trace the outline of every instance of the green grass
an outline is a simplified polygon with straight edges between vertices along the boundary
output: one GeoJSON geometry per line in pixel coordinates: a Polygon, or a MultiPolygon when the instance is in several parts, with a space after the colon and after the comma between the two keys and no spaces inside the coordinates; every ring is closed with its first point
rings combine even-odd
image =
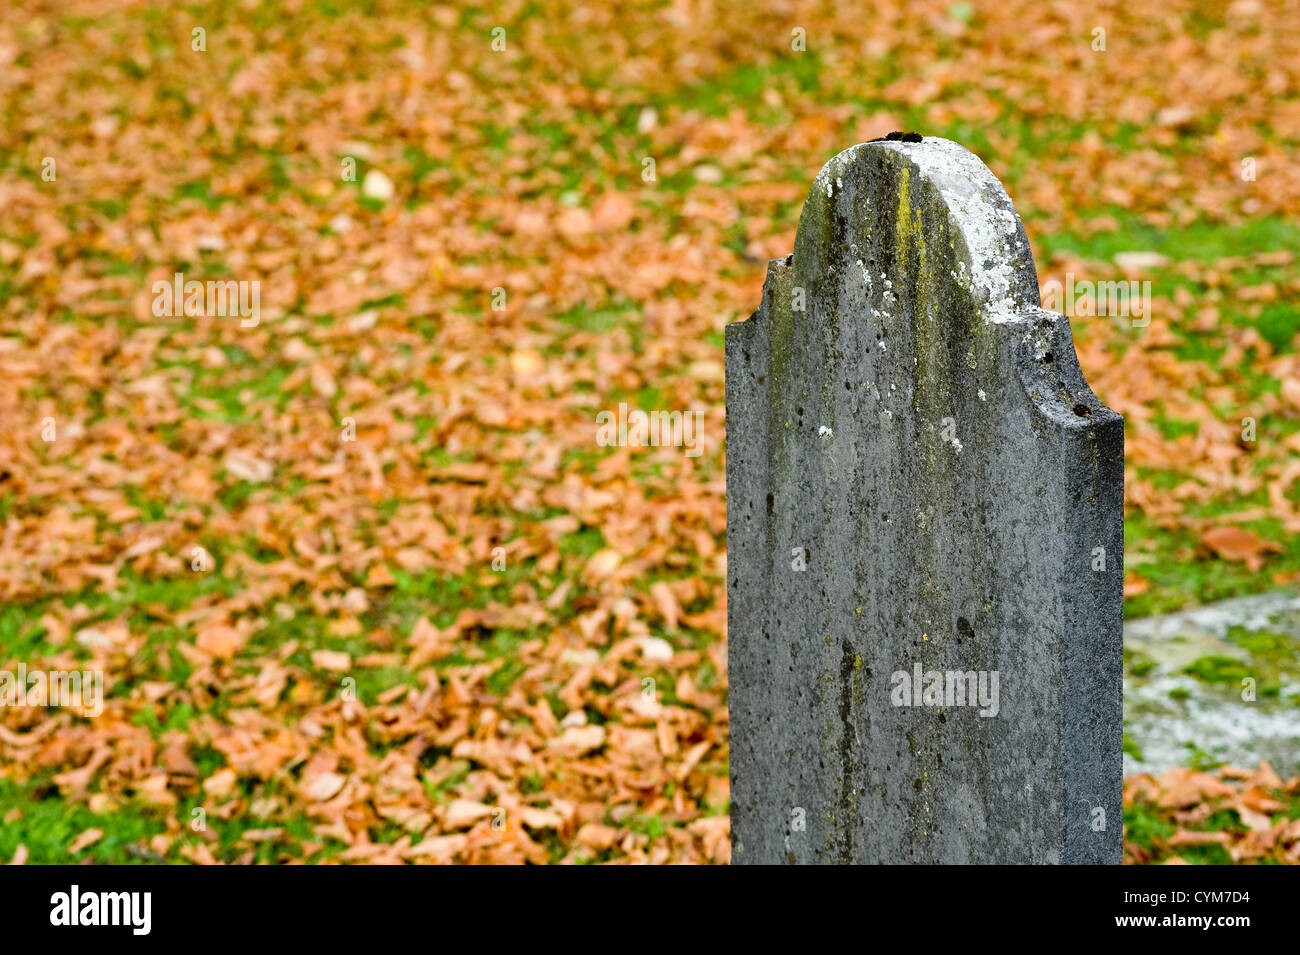
{"type": "MultiPolygon", "coordinates": [[[[1125,616],[1132,618],[1176,611],[1187,606],[1261,593],[1274,589],[1273,574],[1300,571],[1300,538],[1284,533],[1279,522],[1269,519],[1246,523],[1242,526],[1282,545],[1285,550],[1271,555],[1259,570],[1251,570],[1244,563],[1206,557],[1197,553],[1197,537],[1188,530],[1161,527],[1141,514],[1129,514],[1125,521],[1125,550],[1128,568],[1150,582],[1148,592],[1125,598],[1125,616]],[[1139,553],[1145,558],[1139,562],[1131,559],[1139,553]]],[[[1210,511],[1230,511],[1226,504],[1211,506],[1210,511]]]]}
{"type": "Polygon", "coordinates": [[[8,780],[0,780],[0,820],[16,811],[21,814],[17,819],[0,824],[0,860],[11,860],[20,844],[27,847],[29,864],[63,864],[90,859],[98,863],[139,864],[149,860],[128,852],[128,846],[143,847],[151,837],[165,831],[165,823],[159,816],[149,814],[134,805],[123,806],[111,813],[95,813],[83,806],[63,800],[51,783],[34,781],[18,784],[8,780]],[[106,835],[98,842],[75,856],[68,856],[67,848],[80,833],[92,827],[102,829],[106,835]]]}
{"type": "MultiPolygon", "coordinates": [[[[1164,843],[1176,833],[1177,827],[1170,821],[1161,817],[1157,810],[1148,803],[1139,802],[1124,810],[1125,842],[1136,845],[1153,852],[1157,851],[1157,843],[1164,843]]],[[[1233,861],[1221,845],[1210,844],[1202,846],[1180,846],[1173,850],[1167,850],[1166,854],[1176,854],[1190,864],[1213,865],[1229,865],[1233,861]]],[[[1186,827],[1194,831],[1218,831],[1225,828],[1239,828],[1240,824],[1235,815],[1225,812],[1219,812],[1211,816],[1204,825],[1186,827]]]]}
{"type": "MultiPolygon", "coordinates": [[[[219,859],[232,862],[251,852],[253,861],[271,863],[287,857],[302,858],[301,842],[320,842],[313,821],[305,817],[265,819],[246,814],[229,820],[220,819],[200,794],[182,798],[172,807],[151,807],[127,801],[105,812],[94,812],[83,802],[63,798],[49,779],[35,778],[22,782],[0,779],[0,821],[0,846],[0,860],[10,861],[21,844],[27,848],[29,864],[55,865],[89,861],[99,864],[147,864],[161,861],[184,862],[178,850],[182,845],[205,843],[219,859]],[[161,858],[148,846],[151,838],[169,831],[168,818],[178,823],[181,831],[168,854],[161,858]],[[284,829],[282,840],[240,844],[240,840],[249,829],[284,829]],[[66,849],[83,832],[93,827],[104,831],[101,839],[73,856],[66,849]],[[195,808],[203,808],[209,839],[194,830],[195,808]]],[[[208,775],[224,763],[214,751],[194,754],[200,770],[208,775]]],[[[316,861],[338,854],[344,847],[336,841],[317,851],[310,859],[316,861]]],[[[245,796],[268,795],[279,784],[269,783],[260,787],[261,793],[245,792],[245,796]]],[[[394,840],[405,830],[390,834],[394,840]]]]}
{"type": "Polygon", "coordinates": [[[1275,217],[1253,219],[1234,226],[1202,221],[1185,226],[1159,228],[1120,208],[1096,210],[1097,215],[1108,215],[1119,223],[1119,228],[1085,237],[1076,234],[1062,233],[1034,236],[1036,244],[1048,256],[1058,253],[1068,253],[1087,260],[1110,261],[1119,253],[1133,251],[1152,251],[1168,257],[1173,265],[1183,260],[1210,263],[1223,259],[1263,252],[1289,251],[1300,257],[1300,225],[1275,217]]]}

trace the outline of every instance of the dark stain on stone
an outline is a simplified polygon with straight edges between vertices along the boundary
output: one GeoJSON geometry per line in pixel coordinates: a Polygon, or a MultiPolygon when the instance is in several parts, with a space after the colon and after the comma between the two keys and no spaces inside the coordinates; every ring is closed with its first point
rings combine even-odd
{"type": "Polygon", "coordinates": [[[842,642],[842,654],[840,670],[840,686],[839,715],[842,729],[840,742],[841,782],[838,811],[840,827],[840,861],[846,864],[853,862],[853,826],[857,815],[853,791],[853,745],[856,734],[852,721],[852,687],[856,655],[849,641],[845,638],[842,642]]]}
{"type": "Polygon", "coordinates": [[[910,143],[919,143],[923,141],[923,137],[919,134],[914,132],[893,131],[886,135],[869,141],[869,142],[892,141],[898,141],[910,143]]]}

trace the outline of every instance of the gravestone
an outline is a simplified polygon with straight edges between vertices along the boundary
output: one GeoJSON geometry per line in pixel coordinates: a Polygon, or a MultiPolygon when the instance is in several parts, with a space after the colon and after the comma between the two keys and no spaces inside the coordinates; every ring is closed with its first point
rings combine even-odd
{"type": "Polygon", "coordinates": [[[1121,858],[1123,421],[1092,394],[1078,367],[1067,318],[1041,309],[1035,266],[1019,217],[999,182],[975,155],[950,140],[928,138],[864,143],[835,156],[817,176],[802,211],[793,256],[770,263],[760,307],[750,319],[726,327],[728,591],[733,861],[740,863],[1119,863],[1121,858]]]}

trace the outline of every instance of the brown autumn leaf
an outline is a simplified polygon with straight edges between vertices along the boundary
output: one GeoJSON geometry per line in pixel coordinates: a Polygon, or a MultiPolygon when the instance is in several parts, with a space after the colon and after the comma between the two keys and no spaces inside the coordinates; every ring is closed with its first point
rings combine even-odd
{"type": "Polygon", "coordinates": [[[469,827],[479,820],[492,815],[495,810],[493,806],[472,800],[464,799],[457,799],[448,804],[443,811],[443,825],[450,829],[460,829],[469,827]]]}
{"type": "Polygon", "coordinates": [[[348,672],[352,667],[352,658],[348,653],[341,651],[318,650],[311,653],[312,664],[321,669],[333,672],[348,672]]]}
{"type": "Polygon", "coordinates": [[[234,792],[238,779],[238,775],[233,769],[226,767],[216,771],[203,782],[203,789],[205,793],[216,798],[222,798],[230,795],[234,792]]]}
{"type": "Polygon", "coordinates": [[[1232,835],[1226,832],[1214,831],[1199,831],[1180,829],[1166,840],[1169,846],[1188,846],[1218,844],[1226,846],[1232,842],[1232,835]]]}
{"type": "Polygon", "coordinates": [[[303,797],[310,802],[323,802],[331,799],[341,791],[347,780],[345,776],[339,773],[331,772],[324,772],[303,781],[301,789],[303,797]]]}
{"type": "Polygon", "coordinates": [[[1288,378],[1282,381],[1280,391],[1281,397],[1285,401],[1296,411],[1300,411],[1300,379],[1292,378],[1288,378]]]}
{"type": "Polygon", "coordinates": [[[651,587],[651,595],[668,631],[676,631],[680,612],[680,607],[670,586],[665,581],[657,581],[651,587]]]}
{"type": "Polygon", "coordinates": [[[1123,588],[1123,595],[1126,597],[1142,595],[1150,590],[1150,582],[1146,579],[1130,571],[1126,573],[1123,588]]]}
{"type": "Polygon", "coordinates": [[[1260,832],[1270,830],[1274,824],[1268,815],[1254,810],[1243,804],[1239,798],[1232,806],[1245,826],[1251,831],[1260,832]]]}
{"type": "Polygon", "coordinates": [[[577,840],[582,846],[595,851],[605,851],[612,847],[619,836],[619,830],[609,826],[597,823],[588,823],[580,828],[577,834],[577,840]]]}
{"type": "MultiPolygon", "coordinates": [[[[1238,798],[1238,803],[1260,813],[1283,812],[1287,808],[1286,804],[1276,798],[1267,790],[1261,786],[1256,785],[1241,793],[1238,798]]],[[[1276,788],[1281,788],[1280,783],[1276,788]]]]}
{"type": "Polygon", "coordinates": [[[70,855],[78,853],[99,841],[104,835],[104,830],[92,827],[85,830],[78,835],[67,847],[67,851],[70,855]]]}
{"type": "Polygon", "coordinates": [[[1281,545],[1264,539],[1249,530],[1233,526],[1219,526],[1206,531],[1200,537],[1201,544],[1218,556],[1230,560],[1244,562],[1249,570],[1258,570],[1264,563],[1266,553],[1282,551],[1281,545]]]}
{"type": "Polygon", "coordinates": [[[588,561],[583,575],[592,582],[598,582],[610,577],[617,570],[623,558],[618,551],[608,548],[596,552],[588,561]]]}
{"type": "Polygon", "coordinates": [[[556,755],[573,757],[580,756],[600,748],[604,745],[606,738],[606,730],[602,725],[568,727],[560,736],[547,741],[547,747],[556,755]]]}
{"type": "Polygon", "coordinates": [[[1207,773],[1185,768],[1178,768],[1161,775],[1157,781],[1161,790],[1157,800],[1157,805],[1164,808],[1173,808],[1189,806],[1208,798],[1223,797],[1233,797],[1236,793],[1232,786],[1207,773]]]}
{"type": "Polygon", "coordinates": [[[207,624],[199,630],[194,645],[204,652],[216,657],[227,658],[233,657],[244,645],[247,639],[247,634],[236,628],[222,623],[207,624]]]}

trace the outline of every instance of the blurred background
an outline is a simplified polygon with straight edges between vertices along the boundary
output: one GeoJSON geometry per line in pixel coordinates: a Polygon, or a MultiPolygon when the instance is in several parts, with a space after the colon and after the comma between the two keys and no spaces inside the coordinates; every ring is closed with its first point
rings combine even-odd
{"type": "Polygon", "coordinates": [[[102,673],[103,707],[0,706],[0,860],[23,862],[727,862],[724,327],[757,307],[767,259],[790,252],[803,199],[820,165],[844,147],[900,129],[950,138],[974,150],[1007,185],[1034,247],[1041,282],[1149,280],[1152,320],[1074,313],[1076,348],[1092,388],[1127,420],[1127,716],[1126,853],[1128,861],[1300,861],[1300,733],[1300,510],[1300,263],[1300,5],[1294,2],[715,2],[430,4],[413,0],[172,3],[8,0],[0,31],[0,668],[102,673]],[[698,452],[599,444],[596,415],[620,407],[701,412],[698,452]],[[228,283],[241,307],[186,309],[174,282],[228,283]]]}

